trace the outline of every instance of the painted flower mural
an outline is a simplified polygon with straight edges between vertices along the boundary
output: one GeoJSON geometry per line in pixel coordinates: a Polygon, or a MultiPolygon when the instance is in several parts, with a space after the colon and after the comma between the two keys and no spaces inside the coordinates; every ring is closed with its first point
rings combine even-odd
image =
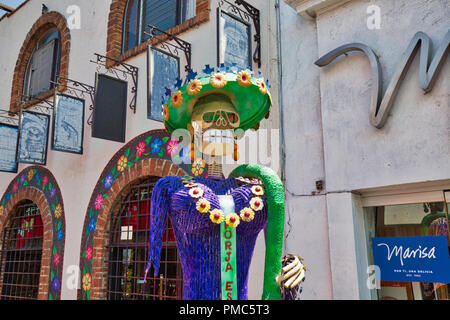
{"type": "Polygon", "coordinates": [[[169,140],[167,144],[167,149],[166,147],[167,152],[171,157],[174,156],[178,149],[178,141],[174,140],[169,140]]]}
{"type": "Polygon", "coordinates": [[[113,182],[114,181],[113,176],[112,174],[108,174],[105,178],[104,181],[104,185],[105,189],[109,189],[111,186],[113,182]]]}
{"type": "Polygon", "coordinates": [[[161,149],[161,147],[163,143],[163,141],[157,138],[156,138],[151,145],[151,152],[154,153],[159,153],[161,149]]]}
{"type": "Polygon", "coordinates": [[[145,151],[145,143],[144,141],[140,141],[136,147],[136,155],[140,158],[145,151]]]}
{"type": "Polygon", "coordinates": [[[120,172],[124,171],[124,170],[127,166],[128,160],[126,156],[122,156],[117,163],[117,170],[120,172]]]}
{"type": "Polygon", "coordinates": [[[100,209],[101,209],[103,202],[104,198],[103,195],[99,194],[98,194],[95,200],[95,209],[99,210],[100,209]]]}

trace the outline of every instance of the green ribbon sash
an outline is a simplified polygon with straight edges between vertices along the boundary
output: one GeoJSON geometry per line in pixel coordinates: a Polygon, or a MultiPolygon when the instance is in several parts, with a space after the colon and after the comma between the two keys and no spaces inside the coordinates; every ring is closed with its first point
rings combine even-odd
{"type": "MultiPolygon", "coordinates": [[[[238,296],[237,288],[236,259],[236,228],[232,228],[227,225],[225,221],[220,224],[221,252],[221,286],[222,300],[237,300],[238,296]]],[[[219,202],[222,210],[225,216],[230,213],[234,213],[234,201],[232,196],[227,195],[225,196],[219,196],[219,202]]]]}

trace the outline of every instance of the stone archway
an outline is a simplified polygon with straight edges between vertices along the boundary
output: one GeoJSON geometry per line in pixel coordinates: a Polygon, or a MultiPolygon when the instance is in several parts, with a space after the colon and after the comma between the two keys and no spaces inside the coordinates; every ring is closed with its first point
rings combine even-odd
{"type": "Polygon", "coordinates": [[[0,201],[0,235],[2,235],[7,220],[18,204],[25,200],[29,200],[35,203],[40,212],[44,229],[43,236],[42,253],[38,299],[42,300],[50,299],[48,300],[60,299],[64,252],[65,238],[65,215],[61,192],[57,183],[52,173],[45,168],[38,166],[32,166],[25,169],[12,180],[0,201]]]}

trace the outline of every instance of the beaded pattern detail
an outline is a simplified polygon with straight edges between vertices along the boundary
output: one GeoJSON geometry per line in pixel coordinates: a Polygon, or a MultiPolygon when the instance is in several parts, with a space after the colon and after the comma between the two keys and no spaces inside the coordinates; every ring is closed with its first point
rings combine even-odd
{"type": "Polygon", "coordinates": [[[259,180],[251,180],[241,177],[234,179],[246,183],[258,184],[251,187],[251,190],[254,197],[250,199],[248,206],[240,210],[240,216],[235,213],[229,213],[225,218],[223,211],[219,209],[215,209],[210,212],[211,206],[210,202],[203,197],[203,190],[197,186],[198,184],[189,179],[189,183],[187,180],[182,180],[185,182],[184,187],[189,189],[189,195],[196,200],[196,209],[201,213],[210,214],[210,219],[213,223],[220,224],[225,219],[227,225],[234,228],[238,226],[241,219],[246,222],[250,222],[254,219],[255,213],[262,210],[264,206],[261,198],[259,197],[264,195],[264,190],[259,180]]]}
{"type": "Polygon", "coordinates": [[[223,179],[199,177],[179,177],[170,176],[159,179],[153,190],[150,217],[149,259],[147,266],[148,271],[153,264],[155,277],[158,275],[161,256],[163,229],[168,215],[171,219],[174,231],[183,272],[183,299],[192,300],[221,300],[220,224],[228,219],[230,224],[236,228],[236,237],[237,281],[238,299],[243,300],[247,299],[247,285],[249,268],[256,240],[260,231],[266,227],[267,221],[267,209],[265,195],[255,195],[251,188],[257,184],[252,184],[233,178],[223,179]],[[235,213],[226,217],[220,207],[218,195],[231,195],[234,201],[235,213]],[[260,211],[255,211],[249,207],[251,201],[256,198],[260,199],[262,205],[260,211]],[[244,212],[249,212],[250,216],[246,217],[244,212]],[[245,219],[240,215],[243,211],[245,219]],[[200,204],[205,203],[204,209],[200,204]]]}

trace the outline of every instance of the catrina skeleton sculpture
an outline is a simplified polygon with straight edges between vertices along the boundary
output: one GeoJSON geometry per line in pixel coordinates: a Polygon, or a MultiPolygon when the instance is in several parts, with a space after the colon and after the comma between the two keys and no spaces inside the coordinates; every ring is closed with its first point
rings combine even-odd
{"type": "Polygon", "coordinates": [[[172,222],[183,273],[183,299],[234,300],[247,299],[247,284],[250,264],[257,236],[261,230],[266,229],[266,247],[263,294],[262,299],[296,298],[289,291],[295,290],[304,279],[304,267],[298,258],[293,256],[282,257],[284,218],[284,194],[282,182],[273,170],[260,165],[249,164],[237,167],[228,178],[224,178],[220,158],[231,153],[237,161],[238,155],[235,139],[236,134],[254,127],[267,115],[272,104],[271,96],[263,79],[256,79],[246,70],[233,73],[222,72],[192,79],[173,94],[164,107],[164,123],[167,130],[172,133],[177,129],[187,129],[194,138],[191,144],[191,161],[197,157],[196,149],[204,156],[215,160],[210,167],[208,177],[180,177],[170,176],[162,178],[155,185],[152,196],[149,256],[146,274],[153,263],[155,276],[158,276],[164,226],[168,214],[172,222]]]}

